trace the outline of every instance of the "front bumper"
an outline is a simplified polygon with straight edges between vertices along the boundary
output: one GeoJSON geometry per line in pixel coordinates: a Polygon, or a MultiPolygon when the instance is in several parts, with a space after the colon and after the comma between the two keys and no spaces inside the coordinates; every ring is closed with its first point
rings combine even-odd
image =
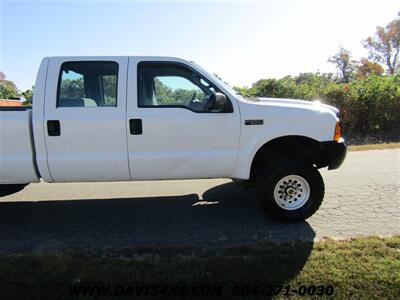
{"type": "Polygon", "coordinates": [[[343,162],[346,156],[347,152],[347,146],[344,140],[344,139],[341,138],[338,142],[334,141],[330,141],[324,142],[321,143],[321,150],[325,153],[325,157],[327,162],[328,168],[328,170],[331,170],[339,168],[343,162]]]}

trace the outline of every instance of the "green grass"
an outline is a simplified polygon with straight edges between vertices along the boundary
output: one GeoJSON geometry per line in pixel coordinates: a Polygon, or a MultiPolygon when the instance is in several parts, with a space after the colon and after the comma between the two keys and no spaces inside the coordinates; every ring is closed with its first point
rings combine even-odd
{"type": "Polygon", "coordinates": [[[348,150],[351,151],[356,151],[375,150],[394,149],[400,148],[400,143],[380,143],[378,144],[373,144],[353,145],[349,145],[348,150]]]}
{"type": "MultiPolygon", "coordinates": [[[[67,293],[69,284],[89,282],[121,284],[141,283],[160,284],[207,284],[224,286],[224,291],[231,292],[230,288],[236,283],[252,286],[281,285],[296,288],[303,285],[332,285],[334,289],[334,297],[341,299],[355,298],[364,299],[398,299],[400,294],[400,237],[380,238],[372,237],[341,241],[325,240],[314,244],[310,242],[276,245],[272,244],[214,249],[215,248],[137,248],[118,250],[56,252],[25,254],[0,255],[0,298],[24,299],[28,290],[31,295],[47,298],[72,299],[67,293]]],[[[258,297],[251,293],[236,299],[250,299],[258,297]]],[[[288,298],[281,294],[277,298],[288,298]]]]}

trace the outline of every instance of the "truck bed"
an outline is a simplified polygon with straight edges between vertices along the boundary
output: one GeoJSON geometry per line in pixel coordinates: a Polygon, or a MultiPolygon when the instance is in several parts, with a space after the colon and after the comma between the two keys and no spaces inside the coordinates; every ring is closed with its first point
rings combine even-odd
{"type": "Polygon", "coordinates": [[[30,107],[2,107],[0,110],[0,184],[9,184],[36,182],[39,182],[39,174],[36,166],[32,126],[32,111],[30,107]]]}

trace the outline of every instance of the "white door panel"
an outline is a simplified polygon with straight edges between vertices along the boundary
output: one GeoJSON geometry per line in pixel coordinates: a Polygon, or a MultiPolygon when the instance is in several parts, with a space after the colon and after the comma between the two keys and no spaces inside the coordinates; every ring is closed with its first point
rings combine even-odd
{"type": "Polygon", "coordinates": [[[236,136],[239,122],[234,118],[233,114],[213,114],[197,113],[181,108],[139,108],[134,116],[136,118],[141,118],[143,123],[143,135],[131,135],[128,140],[130,164],[132,168],[131,172],[134,179],[163,179],[196,178],[228,177],[233,170],[236,160],[237,151],[236,136]]]}
{"type": "MultiPolygon", "coordinates": [[[[56,103],[58,82],[60,66],[65,60],[61,58],[52,58],[50,62],[46,94],[45,121],[44,125],[46,138],[47,159],[52,179],[57,182],[70,181],[107,181],[126,180],[130,179],[127,154],[126,121],[126,94],[127,58],[108,58],[95,58],[93,61],[109,61],[118,62],[118,80],[117,107],[98,106],[82,107],[57,107],[56,103]],[[60,125],[60,136],[49,136],[47,126],[48,120],[58,120],[60,125]]],[[[92,61],[86,58],[72,59],[69,61],[92,61]]],[[[85,103],[93,105],[94,101],[90,99],[84,98],[85,103]]]]}
{"type": "Polygon", "coordinates": [[[233,170],[236,162],[240,128],[240,117],[235,104],[233,113],[197,113],[185,108],[171,107],[138,107],[137,76],[137,61],[131,59],[129,68],[127,110],[128,119],[142,119],[142,135],[128,135],[129,162],[132,178],[136,180],[159,179],[215,178],[222,177],[229,177],[233,170]]]}

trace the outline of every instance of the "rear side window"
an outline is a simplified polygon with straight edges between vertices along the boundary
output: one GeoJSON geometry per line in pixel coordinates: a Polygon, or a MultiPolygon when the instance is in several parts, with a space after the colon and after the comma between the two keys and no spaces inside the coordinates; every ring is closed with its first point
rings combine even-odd
{"type": "Polygon", "coordinates": [[[116,62],[100,61],[77,61],[75,62],[66,62],[62,64],[59,77],[57,101],[57,107],[117,107],[117,101],[118,64],[116,62]]]}

